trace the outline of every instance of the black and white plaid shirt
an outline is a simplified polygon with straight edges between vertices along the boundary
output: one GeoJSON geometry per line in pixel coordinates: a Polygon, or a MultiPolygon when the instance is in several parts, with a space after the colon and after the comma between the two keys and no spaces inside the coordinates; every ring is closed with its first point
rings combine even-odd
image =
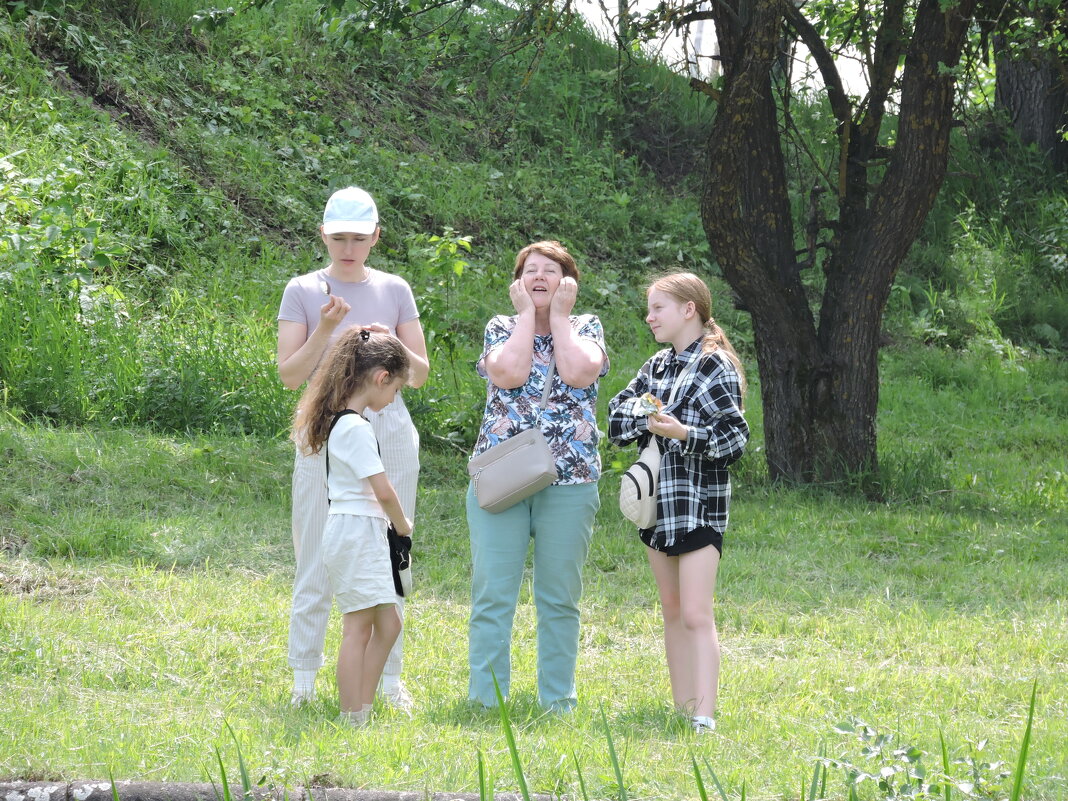
{"type": "Polygon", "coordinates": [[[670,347],[655,354],[642,368],[630,384],[609,403],[609,439],[619,446],[638,440],[643,448],[649,437],[647,418],[637,411],[640,396],[648,392],[665,402],[664,412],[670,413],[689,429],[686,441],[658,437],[662,458],[659,476],[657,522],[651,545],[660,548],[672,547],[679,539],[698,527],[708,526],[723,534],[727,526],[731,489],[728,466],[742,455],[749,436],[749,429],[741,409],[741,394],[738,374],[730,360],[720,352],[702,353],[702,340],[698,339],[680,354],[670,347]],[[687,386],[679,386],[673,405],[665,405],[676,378],[696,359],[698,365],[686,375],[687,386]]]}

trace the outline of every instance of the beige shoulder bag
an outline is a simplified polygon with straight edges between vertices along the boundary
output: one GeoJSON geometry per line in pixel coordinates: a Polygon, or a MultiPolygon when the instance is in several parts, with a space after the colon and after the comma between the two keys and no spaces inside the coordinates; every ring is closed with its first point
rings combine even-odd
{"type": "MultiPolygon", "coordinates": [[[[492,513],[500,513],[555,482],[558,477],[554,457],[541,430],[540,418],[538,427],[525,430],[472,458],[468,464],[468,471],[473,481],[475,496],[480,507],[492,513]]],[[[546,409],[555,371],[555,356],[550,363],[539,408],[539,416],[546,409]]]]}

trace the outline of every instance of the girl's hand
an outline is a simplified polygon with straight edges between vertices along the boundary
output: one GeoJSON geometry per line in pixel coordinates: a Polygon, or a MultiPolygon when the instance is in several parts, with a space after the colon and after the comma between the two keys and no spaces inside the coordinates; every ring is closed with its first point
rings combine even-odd
{"type": "Polygon", "coordinates": [[[410,538],[414,527],[412,522],[409,518],[405,517],[403,526],[394,524],[398,535],[410,538]]]}
{"type": "Polygon", "coordinates": [[[330,295],[327,303],[322,306],[320,310],[320,326],[325,328],[326,331],[331,331],[337,327],[351,309],[351,305],[342,298],[338,296],[330,295]]]}
{"type": "Polygon", "coordinates": [[[688,438],[688,428],[677,419],[671,415],[666,413],[659,413],[648,416],[648,430],[652,433],[662,437],[680,440],[685,442],[688,438]]]}
{"type": "Polygon", "coordinates": [[[563,277],[552,298],[550,304],[550,313],[564,316],[568,316],[574,307],[577,299],[578,289],[578,285],[574,278],[568,277],[563,277]]]}
{"type": "Polygon", "coordinates": [[[534,307],[534,303],[532,298],[525,288],[521,279],[517,279],[510,284],[509,291],[511,301],[517,313],[521,315],[527,311],[533,311],[534,307]]]}
{"type": "Polygon", "coordinates": [[[361,330],[369,331],[374,333],[391,334],[390,329],[385,325],[378,323],[372,323],[372,324],[360,326],[361,330]]]}

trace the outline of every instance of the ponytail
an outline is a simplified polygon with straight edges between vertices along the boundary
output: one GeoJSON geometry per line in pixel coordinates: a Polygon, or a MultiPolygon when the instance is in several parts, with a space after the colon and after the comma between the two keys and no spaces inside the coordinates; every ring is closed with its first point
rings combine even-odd
{"type": "Polygon", "coordinates": [[[743,399],[746,392],[747,384],[743,366],[740,359],[725,333],[718,325],[713,318],[709,317],[704,323],[705,334],[702,340],[702,353],[711,353],[719,351],[731,362],[738,376],[740,391],[743,399]]]}
{"type": "Polygon", "coordinates": [[[345,332],[326,353],[298,403],[294,416],[291,436],[305,455],[317,454],[326,442],[335,413],[345,409],[352,396],[379,370],[384,370],[392,379],[407,378],[410,366],[408,354],[403,344],[394,336],[355,327],[345,332]]]}

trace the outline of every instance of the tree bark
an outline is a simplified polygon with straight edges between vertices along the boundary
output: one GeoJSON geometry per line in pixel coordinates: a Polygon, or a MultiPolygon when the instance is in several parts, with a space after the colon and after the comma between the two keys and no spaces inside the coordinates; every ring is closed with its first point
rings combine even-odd
{"type": "Polygon", "coordinates": [[[995,64],[995,108],[1004,111],[1017,135],[1025,145],[1035,144],[1042,155],[1059,171],[1068,170],[1068,144],[1062,132],[1068,124],[1068,64],[1056,51],[1032,52],[1026,56],[1014,58],[1006,44],[1006,35],[994,36],[995,64]]]}

